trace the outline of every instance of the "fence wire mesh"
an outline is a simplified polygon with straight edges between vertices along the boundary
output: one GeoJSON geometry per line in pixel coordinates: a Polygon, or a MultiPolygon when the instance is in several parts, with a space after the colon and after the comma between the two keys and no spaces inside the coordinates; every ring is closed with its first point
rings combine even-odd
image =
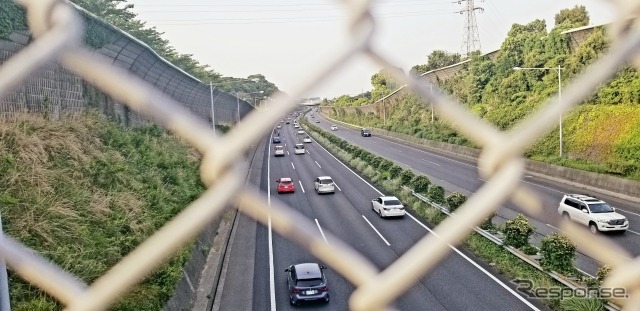
{"type": "MultiPolygon", "coordinates": [[[[210,220],[222,214],[229,201],[240,203],[242,212],[265,224],[269,222],[277,233],[300,244],[356,286],[348,305],[353,310],[383,310],[437,265],[451,250],[448,246],[458,244],[478,225],[504,202],[511,200],[529,214],[542,217],[542,203],[534,193],[518,183],[524,172],[522,152],[556,123],[558,115],[565,113],[589,96],[627,62],[640,66],[640,35],[637,16],[640,12],[640,1],[616,0],[608,2],[619,11],[618,19],[608,28],[612,46],[608,53],[592,65],[566,88],[561,103],[557,97],[552,98],[538,111],[511,130],[503,132],[475,116],[462,105],[444,94],[437,87],[405,74],[373,48],[371,40],[375,33],[376,22],[371,12],[373,0],[341,0],[349,20],[348,30],[352,40],[336,49],[321,71],[301,74],[305,78],[290,96],[278,96],[268,110],[253,111],[229,133],[223,137],[217,136],[208,124],[148,84],[124,70],[111,65],[102,57],[82,46],[83,26],[78,15],[64,0],[16,0],[26,7],[29,26],[35,40],[0,67],[0,97],[4,96],[37,69],[55,61],[116,99],[182,137],[202,154],[201,177],[207,188],[206,192],[92,284],[86,284],[17,241],[7,237],[0,242],[0,251],[7,263],[18,275],[46,292],[66,306],[66,310],[105,310],[138,282],[196,236],[210,220]],[[300,98],[315,86],[330,78],[338,69],[357,58],[368,58],[393,73],[396,79],[406,84],[406,88],[433,105],[440,118],[448,120],[461,132],[484,148],[479,160],[480,174],[488,181],[457,211],[458,217],[446,219],[435,229],[435,233],[424,237],[384,271],[380,271],[366,258],[344,243],[326,244],[308,229],[313,227],[308,220],[291,208],[276,202],[268,207],[256,188],[244,186],[240,172],[245,168],[236,155],[249,149],[284,115],[296,107],[296,98],[300,98]]],[[[630,261],[631,255],[619,246],[613,252],[611,242],[588,233],[584,228],[557,218],[553,224],[566,232],[582,251],[613,268],[603,286],[628,288],[630,299],[618,302],[627,310],[640,310],[640,257],[630,261]]]]}

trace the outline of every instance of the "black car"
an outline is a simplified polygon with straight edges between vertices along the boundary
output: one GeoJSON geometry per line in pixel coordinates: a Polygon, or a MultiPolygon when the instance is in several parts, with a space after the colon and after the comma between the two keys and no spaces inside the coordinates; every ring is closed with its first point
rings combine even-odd
{"type": "Polygon", "coordinates": [[[370,137],[371,135],[371,131],[368,129],[365,128],[361,129],[361,136],[366,137],[370,137]]]}
{"type": "Polygon", "coordinates": [[[272,139],[272,143],[281,143],[281,140],[279,136],[274,136],[272,139]]]}
{"type": "Polygon", "coordinates": [[[328,303],[330,299],[326,278],[323,272],[326,266],[315,263],[303,263],[290,266],[284,271],[289,273],[287,281],[289,294],[289,300],[291,305],[298,305],[302,302],[309,301],[323,301],[328,303]]]}

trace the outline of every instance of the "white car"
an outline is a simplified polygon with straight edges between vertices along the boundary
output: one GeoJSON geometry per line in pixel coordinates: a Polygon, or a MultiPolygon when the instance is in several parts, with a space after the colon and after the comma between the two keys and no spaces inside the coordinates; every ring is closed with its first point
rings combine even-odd
{"type": "Polygon", "coordinates": [[[303,144],[301,143],[297,144],[295,144],[294,149],[294,154],[305,154],[305,149],[303,144]]]}
{"type": "Polygon", "coordinates": [[[305,136],[303,140],[304,143],[312,143],[312,139],[308,136],[305,136]]]}
{"type": "Polygon", "coordinates": [[[280,129],[282,127],[279,123],[276,127],[278,129],[280,129]]]}
{"type": "Polygon", "coordinates": [[[293,124],[294,128],[299,128],[299,124],[295,123],[294,122],[294,126],[293,124]]]}
{"type": "Polygon", "coordinates": [[[321,176],[317,178],[316,178],[314,182],[315,186],[315,189],[318,194],[323,193],[335,193],[335,185],[331,177],[329,176],[321,176]]]}
{"type": "Polygon", "coordinates": [[[396,216],[403,217],[405,214],[405,210],[403,205],[396,197],[392,196],[382,196],[372,200],[371,204],[373,211],[379,214],[381,218],[387,217],[391,217],[396,216]]]}
{"type": "Polygon", "coordinates": [[[298,130],[297,133],[298,135],[302,135],[305,134],[304,130],[298,130]]]}
{"type": "Polygon", "coordinates": [[[276,146],[275,145],[274,152],[274,156],[276,157],[280,156],[284,156],[284,147],[280,145],[276,146]]]}
{"type": "Polygon", "coordinates": [[[600,231],[625,231],[629,228],[629,223],[626,217],[616,212],[614,208],[610,206],[602,200],[586,195],[576,194],[565,194],[560,203],[558,209],[559,214],[566,218],[588,226],[591,232],[595,234],[600,231]]]}
{"type": "Polygon", "coordinates": [[[336,131],[338,129],[337,125],[333,124],[331,127],[332,132],[333,131],[336,131]]]}

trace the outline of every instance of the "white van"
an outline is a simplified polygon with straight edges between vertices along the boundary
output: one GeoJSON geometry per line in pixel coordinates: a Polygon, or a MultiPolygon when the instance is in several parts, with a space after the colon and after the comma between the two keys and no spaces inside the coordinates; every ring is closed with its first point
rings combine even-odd
{"type": "Polygon", "coordinates": [[[303,144],[299,143],[300,144],[295,144],[294,149],[294,154],[305,154],[305,149],[303,144]]]}

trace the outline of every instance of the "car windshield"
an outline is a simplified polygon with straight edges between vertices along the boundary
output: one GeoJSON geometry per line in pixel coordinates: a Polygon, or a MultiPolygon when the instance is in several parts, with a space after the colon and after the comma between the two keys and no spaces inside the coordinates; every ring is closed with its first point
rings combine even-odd
{"type": "Polygon", "coordinates": [[[295,149],[304,149],[304,146],[302,145],[295,145],[295,149]]]}
{"type": "Polygon", "coordinates": [[[390,206],[395,205],[401,205],[400,201],[398,200],[397,200],[391,199],[393,200],[388,200],[384,201],[384,205],[390,206]]]}
{"type": "Polygon", "coordinates": [[[591,213],[604,213],[613,212],[613,210],[608,204],[604,203],[598,203],[594,204],[589,204],[589,207],[591,211],[591,213]]]}
{"type": "Polygon", "coordinates": [[[296,285],[296,286],[301,287],[312,287],[322,285],[322,283],[323,283],[321,278],[315,278],[313,279],[301,279],[297,280],[296,285]]]}
{"type": "Polygon", "coordinates": [[[283,150],[283,147],[282,146],[278,146],[274,149],[279,150],[283,150]]]}
{"type": "Polygon", "coordinates": [[[280,183],[283,185],[288,185],[292,184],[292,181],[281,181],[280,183]]]}
{"type": "Polygon", "coordinates": [[[322,179],[321,181],[320,179],[320,184],[331,184],[334,182],[330,179],[322,179]]]}

